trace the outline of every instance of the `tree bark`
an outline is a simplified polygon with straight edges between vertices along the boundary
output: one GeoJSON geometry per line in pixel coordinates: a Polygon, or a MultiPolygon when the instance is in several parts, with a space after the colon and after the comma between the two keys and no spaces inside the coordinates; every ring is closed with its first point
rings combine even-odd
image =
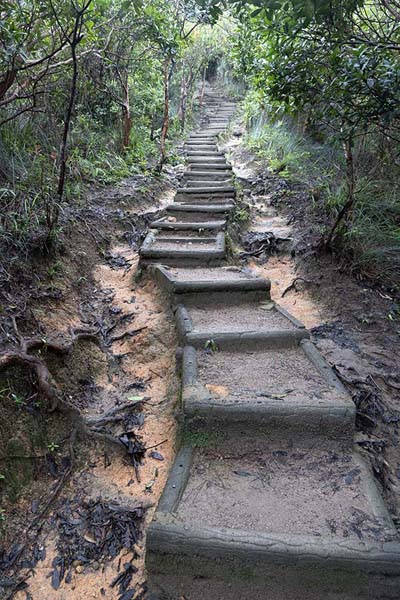
{"type": "Polygon", "coordinates": [[[159,162],[157,167],[158,171],[161,171],[165,161],[166,153],[166,142],[169,126],[169,73],[170,57],[165,59],[164,66],[164,102],[163,123],[160,140],[160,157],[159,162]]]}
{"type": "Polygon", "coordinates": [[[205,65],[203,71],[202,84],[199,102],[199,103],[200,108],[203,104],[205,90],[206,74],[207,69],[207,65],[205,65]]]}
{"type": "Polygon", "coordinates": [[[130,105],[128,79],[128,75],[127,75],[123,85],[124,99],[124,103],[122,107],[123,129],[122,143],[123,151],[130,147],[130,138],[132,127],[132,120],[130,112],[130,105]]]}

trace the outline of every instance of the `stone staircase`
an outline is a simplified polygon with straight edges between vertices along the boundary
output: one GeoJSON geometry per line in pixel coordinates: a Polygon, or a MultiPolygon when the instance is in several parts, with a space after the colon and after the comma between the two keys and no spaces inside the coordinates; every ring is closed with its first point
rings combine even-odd
{"type": "Polygon", "coordinates": [[[141,264],[147,266],[172,303],[182,347],[182,440],[158,509],[147,533],[147,568],[151,598],[198,600],[309,599],[400,598],[400,546],[397,534],[369,468],[353,445],[355,407],[350,397],[312,342],[305,327],[270,299],[270,282],[237,267],[223,266],[226,253],[224,231],[236,198],[231,169],[218,147],[218,135],[227,127],[236,105],[211,93],[207,98],[207,123],[197,132],[191,134],[185,145],[188,167],[172,204],[166,208],[164,217],[154,221],[141,249],[141,264]]]}

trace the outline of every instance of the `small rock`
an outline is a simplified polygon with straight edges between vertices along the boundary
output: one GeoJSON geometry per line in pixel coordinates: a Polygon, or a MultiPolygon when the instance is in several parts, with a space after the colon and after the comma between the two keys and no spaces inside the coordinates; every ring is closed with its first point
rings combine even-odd
{"type": "Polygon", "coordinates": [[[76,566],[75,571],[79,574],[84,572],[84,566],[79,564],[79,565],[76,566]]]}

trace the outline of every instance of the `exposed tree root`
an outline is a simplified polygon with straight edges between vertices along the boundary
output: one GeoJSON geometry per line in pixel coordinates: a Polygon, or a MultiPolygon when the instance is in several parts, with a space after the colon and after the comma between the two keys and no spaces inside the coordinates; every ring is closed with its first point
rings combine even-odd
{"type": "Polygon", "coordinates": [[[127,435],[116,437],[101,430],[105,425],[120,422],[124,420],[122,413],[150,399],[143,398],[122,406],[116,407],[97,417],[84,418],[78,408],[65,399],[57,383],[50,372],[43,358],[30,352],[45,349],[60,355],[68,354],[78,340],[85,339],[99,343],[98,335],[99,331],[91,329],[73,329],[69,343],[61,343],[39,338],[25,338],[20,334],[15,317],[12,321],[15,336],[19,345],[14,349],[5,351],[0,356],[0,371],[15,365],[25,367],[35,375],[39,392],[49,403],[49,412],[59,411],[72,420],[72,432],[69,440],[71,461],[73,463],[74,446],[76,438],[89,438],[119,447],[130,454],[137,477],[139,481],[138,464],[132,444],[127,435]]]}

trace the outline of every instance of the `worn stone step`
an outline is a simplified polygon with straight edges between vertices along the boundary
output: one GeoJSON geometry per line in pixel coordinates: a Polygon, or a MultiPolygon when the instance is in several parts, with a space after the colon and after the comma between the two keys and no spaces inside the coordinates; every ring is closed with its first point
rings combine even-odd
{"type": "Polygon", "coordinates": [[[192,204],[188,205],[176,204],[171,204],[166,207],[166,211],[168,215],[177,216],[189,215],[193,213],[198,213],[203,214],[205,213],[214,215],[217,214],[228,214],[235,204],[231,203],[226,203],[228,204],[205,205],[201,205],[192,204]]]}
{"type": "Polygon", "coordinates": [[[205,186],[197,187],[186,187],[178,188],[177,193],[180,194],[211,194],[215,193],[219,194],[224,193],[235,194],[235,189],[231,184],[226,186],[210,187],[205,186]]]}
{"type": "Polygon", "coordinates": [[[185,181],[185,187],[195,188],[202,187],[214,187],[223,188],[232,184],[230,179],[225,179],[218,181],[212,179],[208,180],[204,179],[190,179],[185,181]]]}
{"type": "Polygon", "coordinates": [[[232,294],[237,298],[239,293],[248,299],[250,294],[266,300],[270,299],[270,283],[268,279],[258,277],[249,271],[230,266],[219,268],[198,268],[194,269],[166,268],[162,266],[157,266],[152,271],[154,277],[165,290],[181,299],[177,302],[184,302],[187,296],[195,294],[198,300],[202,299],[209,302],[216,294],[220,301],[221,293],[226,301],[232,294]]]}
{"type": "Polygon", "coordinates": [[[218,171],[208,170],[204,171],[196,170],[195,171],[191,170],[186,171],[183,176],[183,180],[194,180],[198,178],[202,179],[206,179],[210,177],[214,180],[221,180],[225,178],[231,180],[232,174],[231,170],[227,169],[226,172],[220,170],[218,171]]]}
{"type": "Polygon", "coordinates": [[[284,344],[298,341],[303,338],[308,338],[309,334],[301,323],[280,306],[267,298],[251,301],[245,297],[238,299],[235,294],[227,298],[221,293],[219,298],[214,297],[208,299],[198,298],[196,294],[187,294],[184,300],[178,299],[179,304],[175,307],[175,313],[178,331],[182,342],[186,345],[192,345],[198,348],[203,348],[207,340],[213,339],[215,343],[229,347],[235,344],[239,344],[247,336],[258,336],[263,342],[269,339],[275,343],[281,339],[284,344]]]}
{"type": "Polygon", "coordinates": [[[222,426],[227,435],[229,444],[242,432],[246,437],[245,443],[248,449],[259,440],[264,444],[277,437],[312,446],[323,439],[323,444],[339,447],[352,445],[354,428],[355,406],[338,379],[310,341],[302,338],[301,329],[283,336],[279,331],[246,333],[239,338],[229,335],[209,335],[210,348],[196,350],[190,346],[185,347],[182,371],[183,388],[182,393],[183,409],[187,427],[194,429],[219,430],[222,426]]]}
{"type": "Polygon", "coordinates": [[[226,220],[212,220],[208,221],[204,220],[181,220],[171,221],[167,219],[159,219],[152,222],[149,226],[153,229],[166,230],[172,230],[176,231],[181,230],[193,230],[197,231],[204,230],[211,230],[222,231],[226,226],[226,220]]]}
{"type": "Polygon", "coordinates": [[[218,151],[218,147],[217,144],[207,144],[209,143],[203,144],[199,143],[197,144],[185,144],[185,151],[189,152],[192,151],[218,151]]]}
{"type": "Polygon", "coordinates": [[[220,264],[225,257],[225,237],[223,232],[219,232],[216,236],[215,243],[203,243],[199,240],[186,243],[172,243],[164,239],[158,240],[156,232],[150,231],[147,235],[139,251],[140,261],[143,266],[155,262],[160,262],[169,265],[189,266],[199,264],[205,265],[210,264],[220,264]]]}
{"type": "Polygon", "coordinates": [[[174,200],[174,204],[178,206],[183,207],[194,205],[201,205],[206,207],[213,205],[219,205],[224,206],[228,204],[234,205],[234,198],[228,195],[224,195],[218,196],[216,195],[206,196],[199,194],[194,195],[187,195],[175,196],[174,200]]]}
{"type": "Polygon", "coordinates": [[[186,157],[188,160],[192,157],[196,158],[197,157],[221,158],[225,159],[225,154],[217,150],[186,150],[186,157]]]}
{"type": "Polygon", "coordinates": [[[191,146],[200,147],[200,148],[209,146],[214,147],[218,147],[217,140],[213,137],[213,138],[208,140],[206,139],[197,138],[193,139],[189,138],[185,141],[184,147],[191,146]]]}
{"type": "Polygon", "coordinates": [[[195,141],[202,140],[204,141],[209,140],[209,143],[215,143],[217,135],[218,134],[212,134],[203,130],[202,132],[192,133],[190,137],[187,139],[190,141],[195,141]]]}
{"type": "Polygon", "coordinates": [[[226,171],[228,172],[233,171],[231,165],[226,163],[221,163],[206,161],[197,161],[190,164],[190,172],[196,172],[197,170],[202,171],[208,171],[206,170],[213,171],[226,171]]]}
{"type": "Polygon", "coordinates": [[[209,244],[214,244],[216,241],[216,234],[212,235],[209,231],[207,232],[189,231],[183,230],[180,236],[177,231],[172,231],[164,230],[158,233],[157,240],[165,240],[170,243],[179,244],[184,244],[188,243],[197,242],[209,244]]]}
{"type": "Polygon", "coordinates": [[[186,158],[188,164],[190,165],[200,163],[204,163],[227,166],[226,165],[227,163],[225,157],[200,156],[194,156],[190,157],[186,158]]]}
{"type": "Polygon", "coordinates": [[[224,205],[234,203],[234,199],[231,195],[224,193],[219,195],[215,194],[210,195],[198,194],[191,195],[189,194],[182,194],[175,196],[174,203],[178,206],[201,205],[205,206],[212,205],[224,205]]]}
{"type": "Polygon", "coordinates": [[[186,444],[178,454],[154,518],[147,532],[146,565],[150,589],[163,592],[163,598],[178,598],[181,593],[190,599],[225,600],[283,600],[287,597],[294,600],[330,598],[339,600],[395,598],[399,590],[400,546],[395,529],[379,495],[379,491],[363,459],[357,452],[345,451],[339,453],[328,449],[304,449],[276,443],[261,451],[246,453],[246,447],[238,446],[225,452],[215,447],[213,438],[203,436],[196,447],[186,444]],[[191,587],[195,581],[201,581],[201,588],[191,587]],[[279,595],[283,588],[288,592],[289,596],[279,595]]]}

